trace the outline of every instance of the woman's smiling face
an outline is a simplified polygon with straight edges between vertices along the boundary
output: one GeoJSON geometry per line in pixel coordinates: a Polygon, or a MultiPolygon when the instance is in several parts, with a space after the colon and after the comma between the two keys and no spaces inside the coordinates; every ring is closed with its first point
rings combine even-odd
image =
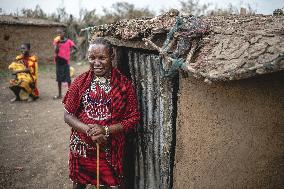
{"type": "Polygon", "coordinates": [[[29,54],[29,48],[26,46],[28,45],[22,44],[20,48],[21,53],[25,56],[28,56],[29,54]]]}
{"type": "Polygon", "coordinates": [[[108,77],[110,74],[111,69],[112,65],[111,63],[112,61],[112,54],[110,54],[110,50],[103,44],[91,44],[88,51],[88,60],[90,64],[91,68],[96,76],[103,77],[101,76],[108,77]]]}

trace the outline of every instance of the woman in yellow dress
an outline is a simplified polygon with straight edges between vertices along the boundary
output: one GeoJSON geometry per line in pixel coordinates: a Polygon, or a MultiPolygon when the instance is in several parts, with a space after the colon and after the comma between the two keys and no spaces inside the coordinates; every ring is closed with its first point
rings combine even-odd
{"type": "Polygon", "coordinates": [[[23,43],[20,48],[21,49],[21,53],[18,57],[17,55],[15,62],[14,62],[9,65],[9,69],[13,72],[11,73],[16,76],[16,78],[10,80],[10,88],[14,93],[16,97],[10,101],[29,100],[36,100],[39,96],[39,92],[37,87],[38,73],[38,60],[37,56],[33,55],[30,54],[30,44],[28,43],[23,43]]]}

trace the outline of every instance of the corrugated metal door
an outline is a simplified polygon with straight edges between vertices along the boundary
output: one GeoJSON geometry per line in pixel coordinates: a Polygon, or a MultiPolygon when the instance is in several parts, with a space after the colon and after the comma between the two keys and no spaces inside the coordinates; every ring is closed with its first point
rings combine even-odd
{"type": "MultiPolygon", "coordinates": [[[[176,100],[177,78],[165,78],[160,75],[160,70],[161,60],[158,55],[148,52],[124,48],[124,51],[127,51],[129,71],[134,84],[136,87],[141,115],[141,120],[134,138],[132,141],[134,144],[134,148],[133,153],[135,153],[133,160],[135,161],[134,166],[133,187],[137,189],[167,189],[172,187],[172,173],[174,153],[175,139],[173,136],[175,136],[176,104],[176,100]]],[[[123,62],[124,65],[127,62],[123,62]]]]}

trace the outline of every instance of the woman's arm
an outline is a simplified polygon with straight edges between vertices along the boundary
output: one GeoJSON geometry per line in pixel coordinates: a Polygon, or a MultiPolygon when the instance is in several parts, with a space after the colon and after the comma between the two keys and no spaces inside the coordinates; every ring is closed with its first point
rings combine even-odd
{"type": "Polygon", "coordinates": [[[110,134],[114,134],[119,133],[124,131],[123,126],[120,124],[114,124],[109,127],[109,132],[110,134]]]}
{"type": "Polygon", "coordinates": [[[26,68],[26,69],[14,71],[13,72],[12,74],[17,75],[15,74],[22,73],[30,73],[30,68],[26,68]]]}
{"type": "Polygon", "coordinates": [[[115,124],[108,127],[108,133],[106,133],[105,127],[97,125],[92,125],[90,129],[87,132],[87,133],[91,138],[92,140],[97,142],[100,143],[104,143],[107,139],[106,134],[113,134],[121,132],[123,132],[123,128],[121,124],[115,124]]]}
{"type": "Polygon", "coordinates": [[[72,47],[71,54],[73,54],[77,52],[78,50],[77,46],[75,45],[73,46],[72,47]]]}
{"type": "MultiPolygon", "coordinates": [[[[140,118],[140,114],[138,110],[137,98],[136,97],[135,90],[131,82],[129,82],[126,88],[127,88],[127,101],[126,110],[124,115],[120,123],[114,124],[108,126],[108,134],[114,134],[122,132],[126,132],[126,133],[133,129],[138,122],[140,118]]],[[[89,130],[94,130],[94,133],[92,137],[93,140],[96,140],[106,135],[105,127],[100,126],[96,126],[89,130]]]]}
{"type": "Polygon", "coordinates": [[[54,46],[54,51],[57,55],[59,52],[59,46],[57,42],[54,46]]]}
{"type": "MultiPolygon", "coordinates": [[[[100,136],[98,135],[105,135],[107,134],[104,127],[103,126],[95,125],[91,125],[90,127],[92,128],[87,132],[94,137],[91,138],[95,140],[100,136]]],[[[108,126],[108,134],[115,134],[121,132],[123,132],[123,126],[120,124],[115,124],[108,126]]]]}
{"type": "Polygon", "coordinates": [[[138,123],[140,119],[140,113],[138,109],[138,105],[137,100],[135,89],[131,82],[129,81],[126,88],[127,88],[126,95],[127,93],[127,104],[125,113],[123,118],[120,123],[120,124],[122,127],[124,132],[127,133],[135,128],[135,127],[138,123]]]}
{"type": "Polygon", "coordinates": [[[78,120],[75,116],[70,114],[66,111],[64,113],[64,119],[65,123],[66,123],[72,128],[83,133],[87,133],[90,128],[89,126],[85,124],[78,120]]]}

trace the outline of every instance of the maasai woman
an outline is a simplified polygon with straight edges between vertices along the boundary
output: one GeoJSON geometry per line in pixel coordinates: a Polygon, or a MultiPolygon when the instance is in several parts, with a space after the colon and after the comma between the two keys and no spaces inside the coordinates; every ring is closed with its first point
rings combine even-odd
{"type": "Polygon", "coordinates": [[[137,106],[137,101],[134,88],[130,80],[120,73],[116,68],[112,68],[113,51],[109,42],[102,38],[96,38],[94,42],[90,44],[88,51],[88,58],[90,65],[90,70],[77,77],[70,87],[63,100],[65,111],[64,117],[65,121],[72,129],[70,140],[70,157],[69,161],[70,177],[73,182],[73,189],[86,188],[87,184],[97,185],[96,175],[97,176],[96,162],[97,158],[96,153],[96,143],[99,143],[100,148],[99,157],[99,183],[107,188],[119,188],[123,183],[123,166],[122,164],[123,148],[125,140],[125,134],[134,128],[139,119],[139,112],[137,106]]]}
{"type": "Polygon", "coordinates": [[[15,62],[12,63],[9,67],[10,70],[12,70],[14,75],[16,75],[16,79],[14,79],[10,80],[10,88],[14,93],[16,97],[15,98],[11,100],[11,102],[21,100],[36,100],[39,96],[39,92],[37,87],[38,73],[38,60],[37,56],[33,55],[30,54],[30,45],[29,43],[25,43],[20,46],[21,51],[21,55],[17,56],[15,62]],[[19,65],[18,64],[23,64],[21,65],[23,66],[19,65]],[[29,74],[29,76],[26,75],[29,74]],[[26,94],[28,95],[23,95],[26,94]]]}

